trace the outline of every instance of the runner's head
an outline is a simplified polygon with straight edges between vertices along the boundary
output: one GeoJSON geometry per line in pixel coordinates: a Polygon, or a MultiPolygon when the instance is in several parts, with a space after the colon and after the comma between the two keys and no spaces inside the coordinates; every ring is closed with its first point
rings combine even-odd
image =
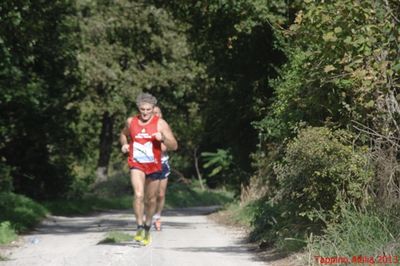
{"type": "Polygon", "coordinates": [[[148,93],[142,93],[140,94],[139,94],[136,100],[136,103],[139,110],[141,119],[144,121],[146,121],[152,118],[153,114],[154,107],[157,103],[157,99],[152,95],[148,93]]]}
{"type": "Polygon", "coordinates": [[[153,113],[155,115],[161,118],[162,118],[162,112],[159,106],[154,106],[153,113]]]}

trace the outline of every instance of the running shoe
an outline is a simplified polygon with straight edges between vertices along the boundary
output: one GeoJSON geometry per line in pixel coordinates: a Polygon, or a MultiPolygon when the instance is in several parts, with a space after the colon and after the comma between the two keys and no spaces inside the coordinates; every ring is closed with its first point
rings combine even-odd
{"type": "Polygon", "coordinates": [[[161,219],[156,219],[154,223],[154,228],[155,226],[156,231],[161,231],[161,219]]]}
{"type": "Polygon", "coordinates": [[[149,231],[145,231],[144,237],[142,241],[141,242],[142,245],[146,246],[152,243],[150,242],[152,241],[151,236],[149,231]]]}
{"type": "Polygon", "coordinates": [[[139,241],[139,242],[143,240],[145,236],[145,230],[143,228],[139,228],[141,229],[138,229],[134,237],[134,240],[139,241]]]}

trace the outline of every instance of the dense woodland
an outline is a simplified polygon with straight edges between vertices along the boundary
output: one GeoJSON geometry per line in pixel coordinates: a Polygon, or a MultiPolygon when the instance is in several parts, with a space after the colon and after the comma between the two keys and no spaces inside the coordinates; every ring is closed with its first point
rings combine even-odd
{"type": "MultiPolygon", "coordinates": [[[[179,149],[171,158],[175,178],[198,179],[202,177],[209,188],[224,187],[235,192],[242,205],[253,207],[253,238],[269,245],[286,238],[306,239],[311,249],[309,235],[333,232],[332,225],[345,224],[349,212],[359,214],[381,212],[377,217],[391,217],[398,208],[400,193],[400,3],[396,0],[235,0],[160,1],[122,0],[61,0],[47,1],[13,0],[0,3],[0,191],[22,194],[38,200],[80,196],[89,191],[93,185],[106,181],[118,173],[127,174],[124,156],[120,152],[118,136],[126,118],[136,113],[135,98],[142,90],[155,95],[179,142],[179,149]]],[[[379,252],[398,240],[399,235],[392,232],[393,238],[381,242],[379,252]]],[[[328,239],[321,238],[318,243],[327,243],[328,239]]],[[[388,218],[388,224],[399,222],[388,218]]]]}

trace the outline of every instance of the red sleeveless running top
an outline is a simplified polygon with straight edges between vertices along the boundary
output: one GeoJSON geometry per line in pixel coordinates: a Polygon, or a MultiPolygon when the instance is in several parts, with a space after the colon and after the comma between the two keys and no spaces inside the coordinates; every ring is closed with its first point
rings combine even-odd
{"type": "Polygon", "coordinates": [[[159,117],[155,115],[153,116],[148,124],[144,125],[139,125],[139,114],[132,119],[129,130],[130,132],[130,143],[128,160],[128,164],[130,168],[134,168],[138,169],[142,171],[147,175],[155,172],[159,172],[162,170],[161,155],[161,142],[156,140],[152,135],[158,131],[157,125],[158,123],[159,117]]]}

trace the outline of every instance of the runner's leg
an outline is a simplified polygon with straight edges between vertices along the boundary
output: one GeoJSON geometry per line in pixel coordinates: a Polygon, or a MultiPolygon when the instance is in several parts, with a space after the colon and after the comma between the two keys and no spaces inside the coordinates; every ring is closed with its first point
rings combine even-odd
{"type": "Polygon", "coordinates": [[[140,226],[144,225],[143,224],[143,220],[144,202],[144,193],[145,175],[143,172],[137,169],[132,169],[130,172],[131,178],[131,182],[134,192],[133,208],[136,219],[137,224],[140,226]]]}
{"type": "Polygon", "coordinates": [[[165,197],[168,179],[169,178],[164,178],[160,180],[159,190],[157,195],[157,199],[156,212],[154,216],[155,221],[154,222],[155,227],[157,231],[160,231],[161,229],[161,213],[165,204],[165,197]]]}
{"type": "Polygon", "coordinates": [[[159,179],[155,179],[148,177],[145,181],[145,209],[146,219],[144,227],[145,232],[143,240],[140,242],[144,245],[149,245],[151,242],[150,227],[151,229],[152,218],[155,212],[156,206],[157,194],[159,187],[159,183],[160,183],[159,179]]]}
{"type": "Polygon", "coordinates": [[[151,219],[155,213],[156,209],[157,199],[157,194],[159,190],[160,183],[160,179],[146,178],[145,185],[145,211],[147,219],[146,220],[146,224],[147,226],[151,226],[152,219],[151,219]]]}

